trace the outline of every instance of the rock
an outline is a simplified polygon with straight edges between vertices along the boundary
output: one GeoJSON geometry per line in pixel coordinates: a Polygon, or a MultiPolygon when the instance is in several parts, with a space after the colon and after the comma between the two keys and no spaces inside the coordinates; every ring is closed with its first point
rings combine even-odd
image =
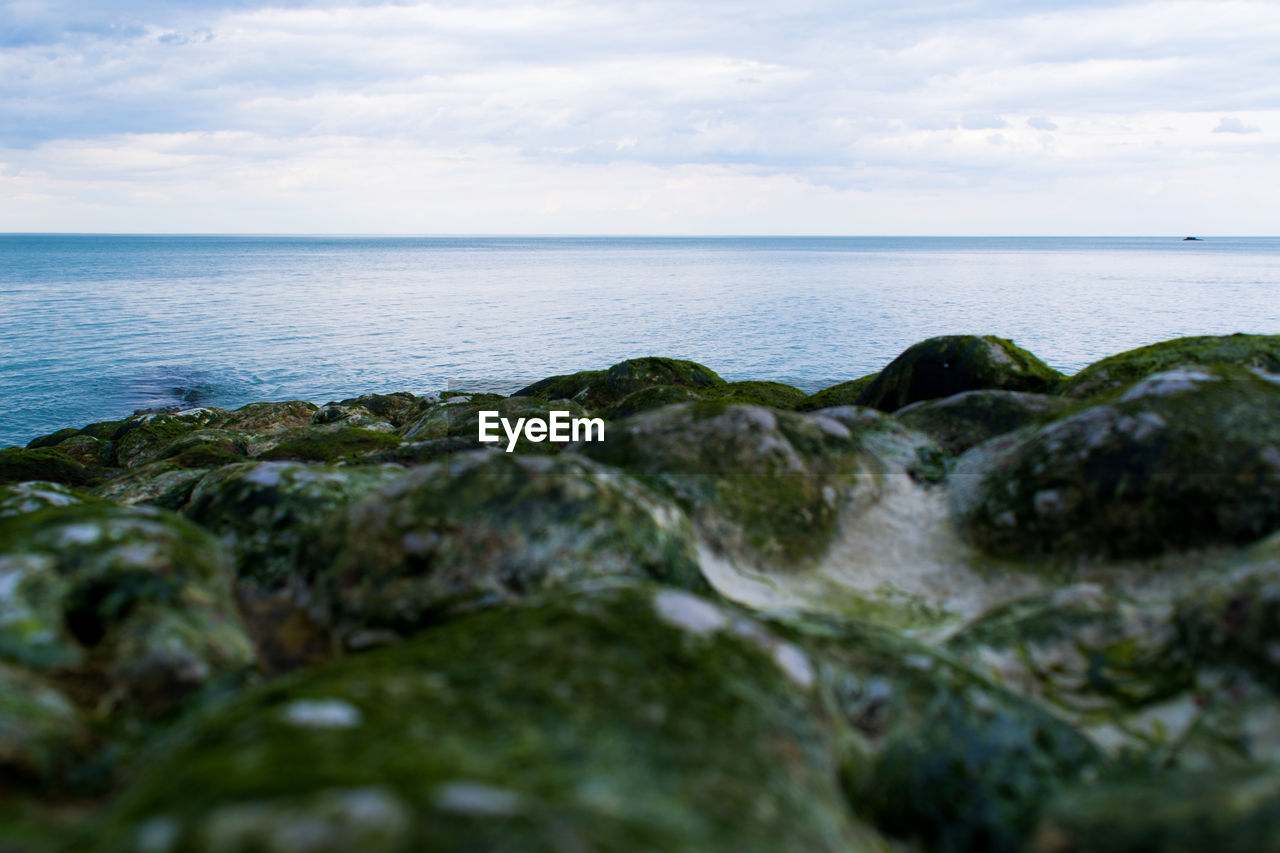
{"type": "Polygon", "coordinates": [[[512,397],[538,397],[549,400],[564,399],[573,399],[586,389],[604,378],[605,370],[590,370],[571,374],[553,376],[533,383],[515,392],[512,397]]]}
{"type": "Polygon", "coordinates": [[[957,455],[989,439],[1029,425],[1046,422],[1063,413],[1071,405],[1067,401],[1051,396],[1021,392],[994,390],[979,390],[964,392],[948,397],[917,402],[897,410],[894,414],[902,423],[930,437],[949,453],[957,455]]]}
{"type": "Polygon", "coordinates": [[[0,448],[0,484],[17,483],[28,481],[49,481],[71,486],[82,486],[96,479],[96,472],[56,448],[43,447],[36,449],[14,448],[0,448]]]}
{"type": "Polygon", "coordinates": [[[34,674],[0,662],[0,790],[5,790],[7,782],[31,783],[38,787],[52,783],[73,764],[88,741],[88,732],[80,713],[71,701],[48,681],[34,674]]]}
{"type": "Polygon", "coordinates": [[[341,420],[330,425],[287,428],[273,433],[270,438],[255,445],[253,451],[258,458],[269,461],[295,461],[331,463],[397,447],[402,442],[399,437],[383,431],[347,426],[347,421],[341,420]]]}
{"type": "Polygon", "coordinates": [[[703,399],[697,390],[685,387],[666,385],[657,385],[640,389],[627,395],[615,403],[600,410],[599,414],[608,420],[619,420],[643,412],[679,403],[697,401],[703,399]]]}
{"type": "Polygon", "coordinates": [[[294,426],[309,425],[319,408],[310,402],[296,401],[251,403],[219,417],[211,425],[221,429],[236,430],[248,433],[259,434],[294,426]]]}
{"type": "Polygon", "coordinates": [[[395,431],[395,425],[389,420],[374,413],[362,406],[330,403],[317,411],[311,422],[316,425],[327,425],[340,423],[346,427],[354,427],[387,433],[395,431]]]}
{"type": "Polygon", "coordinates": [[[993,389],[1042,393],[1053,390],[1064,377],[1031,354],[1008,340],[993,336],[953,335],[932,338],[912,346],[896,358],[867,385],[858,396],[855,404],[892,412],[914,402],[951,396],[964,391],[993,389]]]}
{"type": "Polygon", "coordinates": [[[320,535],[329,519],[341,508],[402,476],[403,469],[371,466],[334,467],[287,462],[252,462],[223,467],[204,476],[196,485],[183,511],[185,516],[218,535],[234,554],[237,579],[259,588],[276,589],[298,578],[297,550],[320,535]]]}
{"type": "MultiPolygon", "coordinates": [[[[504,451],[508,445],[508,437],[496,418],[490,421],[493,426],[491,433],[501,440],[493,443],[481,443],[478,439],[480,412],[485,411],[498,412],[497,418],[506,418],[514,429],[519,419],[525,418],[548,419],[552,411],[566,411],[570,418],[588,417],[586,411],[576,403],[568,400],[547,400],[535,397],[513,397],[475,401],[469,398],[456,398],[429,408],[423,415],[399,430],[402,436],[411,441],[435,440],[447,438],[464,438],[469,440],[474,448],[498,447],[504,451]]],[[[531,442],[522,433],[516,444],[516,452],[558,453],[568,442],[531,442]]]]}
{"type": "MultiPolygon", "coordinates": [[[[392,464],[411,467],[441,460],[458,453],[473,452],[477,450],[476,436],[458,435],[445,438],[429,439],[418,441],[406,441],[396,446],[359,454],[349,460],[352,464],[371,465],[381,465],[392,464]]],[[[479,444],[479,449],[494,452],[503,452],[506,446],[499,443],[479,444]]]]}
{"type": "Polygon", "coordinates": [[[991,441],[962,456],[951,479],[953,515],[975,543],[996,554],[1062,553],[1130,557],[1216,544],[1246,543],[1280,527],[1280,379],[1233,366],[1169,371],[1147,377],[1107,403],[1092,406],[1040,428],[1016,432],[991,441]]]}
{"type": "Polygon", "coordinates": [[[878,377],[878,373],[864,376],[858,379],[837,384],[814,393],[798,403],[794,408],[798,411],[813,411],[821,409],[855,405],[864,390],[878,377]]]}
{"type": "Polygon", "coordinates": [[[724,380],[713,371],[695,362],[668,358],[646,357],[621,362],[610,367],[602,378],[595,382],[583,392],[578,400],[587,410],[594,410],[614,403],[633,392],[650,386],[663,385],[701,389],[725,384],[724,380]]]}
{"type": "Polygon", "coordinates": [[[723,553],[740,555],[753,564],[781,568],[809,565],[827,549],[845,506],[868,498],[883,467],[871,451],[870,434],[877,433],[890,442],[897,429],[908,454],[939,452],[923,438],[913,443],[893,421],[869,410],[833,411],[809,415],[715,402],[702,402],[664,408],[611,424],[602,443],[585,443],[576,448],[583,454],[631,472],[673,498],[689,512],[701,534],[723,553]]]}
{"type": "Polygon", "coordinates": [[[0,518],[25,514],[51,507],[65,506],[84,503],[88,498],[82,492],[57,483],[45,481],[29,481],[7,485],[0,485],[0,518]]]}
{"type": "Polygon", "coordinates": [[[230,597],[231,567],[227,554],[211,535],[174,514],[144,508],[81,504],[46,509],[0,521],[0,658],[72,678],[78,689],[90,691],[84,702],[108,707],[121,702],[146,711],[163,709],[216,675],[241,671],[253,663],[252,652],[230,597]]]}
{"type": "Polygon", "coordinates": [[[408,392],[395,392],[388,394],[368,394],[342,400],[338,405],[345,407],[360,407],[378,418],[386,420],[397,428],[407,422],[409,414],[423,402],[422,398],[408,392]]]}
{"type": "Polygon", "coordinates": [[[798,388],[778,382],[762,381],[738,381],[728,383],[723,386],[712,386],[703,392],[705,399],[720,399],[735,403],[766,406],[777,409],[793,410],[809,396],[798,388]]]}
{"type": "MultiPolygon", "coordinates": [[[[117,463],[128,468],[159,458],[161,449],[172,448],[175,439],[219,421],[227,414],[223,410],[211,409],[196,409],[181,412],[144,414],[127,419],[111,434],[117,463]]],[[[234,442],[229,436],[224,435],[220,437],[234,442]]]]}
{"type": "Polygon", "coordinates": [[[1227,336],[1207,336],[1179,338],[1143,347],[1105,358],[1086,367],[1065,381],[1058,391],[1061,396],[1077,399],[1097,397],[1121,388],[1155,373],[1178,367],[1197,365],[1208,366],[1222,364],[1250,367],[1273,373],[1280,373],[1280,335],[1255,335],[1236,334],[1227,336]]]}
{"type": "Polygon", "coordinates": [[[29,449],[35,449],[55,446],[67,439],[81,434],[81,430],[71,427],[58,430],[53,433],[40,436],[29,441],[25,448],[29,449]]]}
{"type": "Polygon", "coordinates": [[[770,621],[770,630],[803,650],[814,663],[817,684],[863,746],[846,752],[855,758],[844,770],[845,789],[859,813],[873,818],[879,829],[923,844],[923,849],[966,851],[1020,851],[1045,803],[1099,765],[1099,751],[1078,729],[960,664],[950,655],[888,630],[840,618],[810,614],[783,614],[770,621]]]}
{"type": "Polygon", "coordinates": [[[699,572],[684,514],[623,474],[575,456],[526,456],[476,451],[413,470],[381,490],[356,503],[326,525],[326,532],[304,555],[304,565],[311,569],[316,596],[331,607],[335,620],[348,636],[361,629],[409,632],[432,621],[434,615],[455,605],[480,600],[509,600],[590,578],[625,577],[649,579],[700,591],[709,589],[699,572]]]}
{"type": "Polygon", "coordinates": [[[235,431],[216,429],[196,429],[172,439],[158,447],[148,457],[153,461],[164,461],[182,468],[207,468],[244,461],[248,451],[248,444],[243,435],[235,431]]]}
{"type": "Polygon", "coordinates": [[[212,468],[184,468],[167,460],[160,460],[139,465],[95,488],[91,494],[122,505],[146,504],[172,510],[179,510],[186,504],[197,482],[212,468]]]}
{"type": "Polygon", "coordinates": [[[1035,853],[1240,853],[1280,849],[1280,773],[1273,767],[1241,769],[1232,771],[1163,773],[1144,779],[1120,780],[1082,787],[1063,796],[1049,808],[1028,850],[1035,853]]]}
{"type": "Polygon", "coordinates": [[[888,845],[844,806],[836,781],[836,742],[815,698],[805,655],[741,614],[678,590],[626,587],[571,594],[457,617],[395,647],[354,657],[254,690],[215,716],[194,723],[176,747],[150,765],[118,802],[95,840],[100,849],[184,850],[281,849],[389,851],[418,850],[779,850],[888,852],[888,845]]]}

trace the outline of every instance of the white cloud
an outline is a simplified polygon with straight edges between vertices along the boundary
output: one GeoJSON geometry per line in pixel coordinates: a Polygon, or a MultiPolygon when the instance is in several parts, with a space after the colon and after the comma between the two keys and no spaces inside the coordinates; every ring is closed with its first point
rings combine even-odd
{"type": "Polygon", "coordinates": [[[1241,119],[1233,117],[1222,117],[1219,122],[1212,132],[1217,133],[1247,134],[1260,132],[1260,128],[1252,125],[1246,125],[1241,119]]]}
{"type": "MultiPolygon", "coordinates": [[[[127,220],[148,231],[185,217],[184,230],[243,230],[269,210],[273,230],[408,231],[685,230],[816,231],[810,211],[823,211],[839,231],[863,221],[844,210],[855,202],[904,212],[896,228],[961,231],[984,219],[960,214],[950,226],[936,223],[940,211],[980,208],[1001,194],[1055,193],[1054,211],[1076,209],[1070,198],[1095,182],[1175,173],[1192,182],[1209,173],[1245,192],[1276,158],[1275,119],[1280,103],[1275,44],[1280,25],[1271,3],[1244,0],[1095,4],[940,3],[904,16],[898,4],[870,2],[854,12],[834,0],[698,4],[595,2],[274,3],[137,1],[110,14],[84,3],[0,5],[0,27],[14,34],[0,50],[0,135],[6,167],[0,174],[1,227],[99,230],[127,220]],[[895,204],[924,193],[938,204],[929,212],[895,204]],[[691,181],[708,196],[704,203],[680,189],[691,181]]],[[[1067,229],[1041,205],[990,219],[995,230],[1067,229]]],[[[1165,188],[1164,202],[1204,200],[1165,188]]],[[[1132,234],[1151,211],[1132,205],[1132,234]]]]}

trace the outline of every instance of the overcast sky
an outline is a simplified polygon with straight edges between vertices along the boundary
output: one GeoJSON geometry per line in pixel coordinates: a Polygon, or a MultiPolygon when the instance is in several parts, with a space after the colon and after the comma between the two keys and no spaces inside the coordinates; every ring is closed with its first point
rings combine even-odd
{"type": "Polygon", "coordinates": [[[233,0],[0,0],[0,231],[367,233],[968,234],[1279,234],[1280,226],[1280,2],[886,2],[625,0],[618,2],[325,2],[233,0]]]}

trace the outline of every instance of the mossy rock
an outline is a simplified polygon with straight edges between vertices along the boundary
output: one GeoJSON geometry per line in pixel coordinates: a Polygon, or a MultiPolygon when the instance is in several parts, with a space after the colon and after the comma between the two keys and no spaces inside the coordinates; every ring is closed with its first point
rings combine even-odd
{"type": "Polygon", "coordinates": [[[1177,647],[1191,660],[1241,668],[1280,694],[1280,674],[1275,661],[1280,647],[1280,537],[1273,536],[1222,567],[1221,576],[1205,580],[1178,598],[1173,617],[1177,647]]]}
{"type": "Polygon", "coordinates": [[[1233,366],[1176,370],[1149,376],[1106,403],[1092,406],[1040,428],[1020,431],[990,441],[962,456],[951,479],[953,515],[975,543],[996,554],[1019,555],[1050,553],[1135,557],[1200,546],[1245,543],[1280,528],[1280,379],[1233,366]]]}
{"type": "Polygon", "coordinates": [[[73,427],[60,429],[52,433],[36,437],[27,443],[26,448],[31,449],[35,449],[55,446],[67,439],[81,434],[81,430],[73,427]]]}
{"type": "Polygon", "coordinates": [[[589,387],[603,380],[606,371],[600,370],[588,370],[571,374],[552,376],[533,383],[515,392],[512,397],[538,397],[549,400],[573,399],[589,387]]]}
{"type": "Polygon", "coordinates": [[[93,496],[122,505],[146,504],[176,511],[186,504],[197,482],[211,469],[182,467],[168,460],[158,460],[140,465],[95,487],[92,492],[93,496]]]}
{"type": "Polygon", "coordinates": [[[248,452],[248,443],[242,434],[235,431],[219,429],[197,429],[176,437],[156,449],[149,457],[154,461],[164,461],[182,468],[207,468],[244,461],[248,452]]]}
{"type": "Polygon", "coordinates": [[[603,376],[574,398],[589,410],[601,409],[618,402],[629,394],[644,388],[660,385],[691,388],[695,390],[707,389],[727,384],[718,374],[703,365],[690,361],[658,357],[645,357],[620,362],[606,370],[603,376]]]}
{"type": "Polygon", "coordinates": [[[78,433],[61,441],[52,448],[58,452],[98,473],[109,475],[117,466],[114,442],[78,433]]]}
{"type": "Polygon", "coordinates": [[[640,389],[627,395],[617,402],[598,411],[601,416],[610,420],[619,420],[646,411],[680,403],[696,401],[703,399],[697,390],[685,387],[666,385],[657,385],[640,389]]]}
{"type": "Polygon", "coordinates": [[[681,512],[624,474],[569,454],[551,457],[478,451],[413,470],[334,517],[300,562],[311,570],[316,597],[332,608],[333,620],[348,635],[365,628],[410,633],[453,606],[481,600],[509,600],[590,578],[628,577],[652,580],[704,592],[710,589],[699,571],[687,521],[681,512]]]}
{"type": "Polygon", "coordinates": [[[845,785],[851,801],[861,814],[872,817],[880,829],[924,844],[926,849],[965,851],[1019,851],[1043,806],[1062,789],[1075,783],[1101,760],[1097,750],[1079,730],[958,662],[953,656],[889,630],[841,618],[811,614],[776,614],[769,622],[770,630],[801,648],[814,663],[818,682],[834,709],[864,745],[848,754],[862,758],[846,768],[845,785]]]}
{"type": "Polygon", "coordinates": [[[96,691],[83,699],[87,704],[122,703],[148,711],[166,708],[216,675],[241,671],[252,664],[253,654],[230,597],[231,567],[228,555],[212,535],[174,514],[148,508],[84,504],[51,508],[0,520],[0,576],[5,594],[0,603],[0,658],[65,677],[80,689],[96,691]]]}
{"type": "Polygon", "coordinates": [[[208,426],[223,417],[223,410],[205,409],[197,409],[184,412],[145,414],[125,420],[112,436],[116,463],[127,468],[136,466],[159,458],[161,450],[172,447],[175,439],[208,426]]]}
{"type": "Polygon", "coordinates": [[[405,642],[266,685],[192,728],[141,773],[94,839],[99,849],[133,848],[142,839],[160,839],[154,850],[277,849],[305,836],[312,851],[502,850],[506,851],[599,850],[888,851],[886,843],[845,809],[836,780],[832,734],[812,695],[811,666],[802,653],[746,617],[678,590],[625,587],[570,594],[458,617],[405,642]]]}
{"type": "Polygon", "coordinates": [[[1172,772],[1141,778],[1083,786],[1063,795],[1049,807],[1028,850],[1032,853],[1242,853],[1280,849],[1280,770],[1269,767],[1231,772],[1172,772]]]}
{"type": "Polygon", "coordinates": [[[80,504],[92,499],[86,494],[76,489],[57,483],[46,481],[29,481],[7,485],[0,485],[0,518],[31,513],[47,508],[80,504]]]}
{"type": "Polygon", "coordinates": [[[348,504],[389,483],[403,474],[401,469],[372,466],[333,467],[292,462],[251,462],[224,467],[211,472],[197,483],[182,513],[222,539],[234,554],[237,579],[259,588],[276,589],[298,578],[297,549],[319,536],[331,516],[348,504]]]}
{"type": "Polygon", "coordinates": [[[1023,427],[1046,422],[1063,413],[1071,405],[1067,401],[1048,395],[998,390],[976,390],[938,399],[920,401],[897,410],[893,415],[903,423],[929,436],[948,452],[957,455],[980,443],[1023,427]]]}
{"type": "Polygon", "coordinates": [[[1236,334],[1227,336],[1204,336],[1179,338],[1143,347],[1105,358],[1086,367],[1065,381],[1057,393],[1065,397],[1080,399],[1102,395],[1119,389],[1147,376],[1179,366],[1224,364],[1258,368],[1267,372],[1280,373],[1280,335],[1257,335],[1236,334]]]}
{"type": "Polygon", "coordinates": [[[729,382],[723,386],[713,386],[703,392],[704,399],[721,399],[735,403],[766,406],[777,409],[793,410],[809,396],[799,389],[781,382],[748,380],[744,381],[729,382]]]}
{"type": "MultiPolygon", "coordinates": [[[[386,465],[391,464],[412,467],[446,459],[455,454],[473,452],[477,450],[477,443],[474,436],[460,436],[414,441],[405,441],[393,447],[372,451],[356,456],[349,460],[352,464],[371,465],[386,465]]],[[[481,445],[478,449],[499,452],[505,451],[505,446],[493,443],[481,445]]]]}
{"type": "MultiPolygon", "coordinates": [[[[886,459],[878,459],[869,437],[877,432],[883,440],[913,444],[905,430],[883,415],[865,410],[847,413],[847,419],[822,413],[810,415],[710,401],[666,407],[611,424],[603,442],[583,443],[578,450],[590,457],[631,472],[673,498],[689,512],[700,532],[722,553],[743,557],[753,565],[783,569],[811,564],[826,551],[845,507],[874,491],[877,478],[890,470],[886,459]]],[[[929,443],[922,438],[917,442],[922,452],[929,443]]]]}
{"type": "Polygon", "coordinates": [[[0,484],[17,483],[28,481],[49,481],[71,486],[82,486],[95,480],[100,474],[55,448],[43,447],[38,449],[10,448],[0,449],[0,484]]]}
{"type": "Polygon", "coordinates": [[[391,449],[402,443],[400,438],[386,432],[347,426],[343,422],[327,426],[313,426],[287,429],[275,434],[265,447],[259,446],[256,450],[257,458],[267,461],[293,461],[329,463],[375,451],[391,449]]]}
{"type": "Polygon", "coordinates": [[[864,388],[855,403],[891,413],[916,401],[947,397],[969,390],[994,389],[1043,393],[1053,390],[1064,378],[1061,374],[1010,341],[996,336],[954,335],[932,338],[912,346],[896,358],[864,388]]]}
{"type": "Polygon", "coordinates": [[[280,402],[261,402],[248,404],[233,411],[225,413],[209,425],[219,428],[256,434],[274,431],[289,427],[309,425],[318,410],[317,406],[308,402],[295,400],[280,402]]]}
{"type": "Polygon", "coordinates": [[[813,393],[794,407],[798,411],[812,411],[828,408],[856,405],[859,398],[863,392],[880,374],[876,373],[867,375],[857,379],[840,383],[813,393]]]}
{"type": "Polygon", "coordinates": [[[362,406],[330,403],[318,410],[312,418],[312,424],[325,426],[340,424],[345,427],[356,428],[388,433],[394,432],[396,425],[386,418],[376,414],[362,406]]]}
{"type": "MultiPolygon", "coordinates": [[[[547,400],[536,397],[509,397],[477,402],[469,396],[436,405],[427,410],[421,417],[401,428],[400,433],[406,440],[419,441],[452,438],[465,438],[470,440],[474,448],[497,447],[505,451],[509,444],[509,439],[498,418],[505,418],[514,429],[520,419],[535,419],[548,420],[552,412],[566,412],[569,419],[587,417],[586,411],[576,403],[568,400],[547,400]],[[496,442],[479,442],[479,424],[481,412],[498,412],[498,417],[490,419],[491,428],[490,434],[499,437],[496,442]]],[[[515,446],[515,452],[528,453],[557,453],[570,442],[530,441],[522,431],[515,446]]]]}
{"type": "Polygon", "coordinates": [[[406,423],[409,415],[423,402],[421,397],[408,392],[395,392],[388,394],[368,394],[342,400],[337,404],[344,407],[360,407],[376,416],[386,420],[398,427],[406,423]]]}
{"type": "Polygon", "coordinates": [[[48,680],[18,668],[0,662],[0,797],[7,788],[16,787],[32,791],[53,785],[79,758],[89,739],[88,729],[80,712],[72,702],[48,680]]]}

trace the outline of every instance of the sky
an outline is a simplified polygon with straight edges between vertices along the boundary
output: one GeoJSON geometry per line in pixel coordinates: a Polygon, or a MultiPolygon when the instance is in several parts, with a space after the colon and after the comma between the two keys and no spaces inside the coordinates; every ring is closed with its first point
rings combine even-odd
{"type": "Polygon", "coordinates": [[[0,231],[240,233],[1280,235],[1280,1],[1240,0],[1136,2],[771,0],[767,2],[628,0],[621,2],[325,2],[237,0],[0,0],[0,231]]]}

